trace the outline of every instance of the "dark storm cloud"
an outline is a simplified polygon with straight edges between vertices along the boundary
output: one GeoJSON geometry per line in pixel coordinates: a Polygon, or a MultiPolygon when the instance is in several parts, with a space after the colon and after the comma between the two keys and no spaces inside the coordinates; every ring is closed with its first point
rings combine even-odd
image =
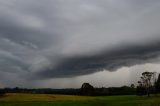
{"type": "Polygon", "coordinates": [[[40,72],[36,73],[43,78],[62,77],[72,77],[80,75],[90,74],[98,71],[107,70],[114,71],[124,66],[130,66],[138,64],[142,64],[150,62],[150,59],[154,59],[158,57],[160,52],[160,43],[159,41],[157,42],[153,42],[148,45],[149,44],[138,46],[124,46],[119,48],[115,48],[115,49],[108,52],[108,51],[103,52],[95,55],[89,56],[71,57],[64,59],[64,61],[53,68],[50,67],[50,69],[48,68],[45,69],[40,72]]]}
{"type": "MultiPolygon", "coordinates": [[[[56,40],[58,37],[56,34],[56,32],[48,31],[47,27],[43,27],[45,26],[44,24],[50,21],[48,19],[49,12],[48,14],[47,11],[48,10],[46,7],[46,11],[41,11],[44,9],[40,9],[45,5],[42,5],[43,2],[42,1],[38,3],[38,1],[32,1],[34,2],[28,1],[29,2],[23,1],[23,2],[19,0],[17,1],[11,1],[9,0],[5,1],[1,0],[1,5],[2,7],[0,9],[1,14],[0,15],[0,24],[1,22],[0,29],[0,37],[9,39],[15,42],[19,43],[23,43],[23,41],[31,42],[39,47],[45,47],[49,45],[48,42],[56,42],[56,40]],[[38,4],[36,8],[34,4],[38,4]],[[39,13],[38,11],[39,9],[39,13]]],[[[47,5],[48,4],[50,3],[46,1],[47,5]]],[[[47,26],[50,27],[52,26],[47,26]]]]}
{"type": "MultiPolygon", "coordinates": [[[[142,64],[154,59],[159,56],[160,26],[160,17],[159,13],[160,9],[160,0],[120,0],[122,1],[116,0],[0,0],[0,72],[7,76],[14,76],[13,78],[21,79],[40,78],[72,77],[96,72],[105,69],[112,71],[124,66],[131,66],[137,64],[142,64]]],[[[9,82],[7,82],[8,86],[9,82]]]]}

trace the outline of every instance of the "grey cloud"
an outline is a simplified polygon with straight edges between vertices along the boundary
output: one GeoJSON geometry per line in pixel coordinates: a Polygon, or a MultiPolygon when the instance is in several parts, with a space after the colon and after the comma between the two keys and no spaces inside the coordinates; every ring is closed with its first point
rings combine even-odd
{"type": "MultiPolygon", "coordinates": [[[[38,46],[39,47],[48,47],[48,45],[51,44],[47,42],[51,42],[53,43],[57,41],[58,36],[52,30],[48,30],[50,26],[50,24],[49,24],[45,26],[46,23],[50,21],[47,19],[49,18],[45,17],[51,14],[49,12],[48,15],[44,15],[46,14],[45,11],[41,11],[41,13],[39,13],[36,11],[34,11],[36,8],[40,10],[46,10],[44,9],[40,9],[43,7],[39,6],[35,7],[33,4],[37,4],[38,1],[33,2],[32,1],[32,6],[30,1],[26,2],[17,1],[13,2],[11,6],[6,5],[3,9],[3,3],[1,4],[2,6],[1,10],[0,8],[1,13],[0,18],[1,25],[0,26],[0,36],[7,38],[19,43],[22,43],[22,41],[27,41],[32,43],[38,46]],[[35,8],[35,9],[33,8],[34,6],[35,8]]],[[[44,7],[43,1],[38,4],[43,4],[44,7]]],[[[7,2],[11,2],[10,0],[7,2]]],[[[3,2],[2,0],[1,2],[3,2]]],[[[47,1],[46,3],[48,3],[47,1]]]]}
{"type": "Polygon", "coordinates": [[[17,76],[21,76],[22,79],[30,79],[31,77],[34,79],[45,78],[70,77],[93,73],[105,69],[112,71],[124,66],[128,66],[150,62],[151,59],[155,59],[159,54],[159,43],[160,29],[159,31],[160,23],[159,18],[160,4],[159,0],[120,0],[75,0],[35,0],[0,0],[0,66],[0,72],[4,73],[13,73],[17,76]]]}
{"type": "Polygon", "coordinates": [[[143,64],[151,62],[150,59],[155,59],[159,56],[160,50],[160,43],[159,41],[157,42],[153,42],[149,44],[143,45],[137,46],[139,45],[125,46],[120,46],[120,48],[115,48],[114,50],[106,51],[103,52],[99,54],[88,56],[75,56],[64,59],[64,61],[56,66],[52,68],[52,66],[49,68],[45,68],[36,74],[39,76],[43,78],[63,77],[72,77],[81,75],[90,74],[98,71],[107,70],[114,71],[124,66],[128,67],[131,66],[138,64],[143,64]]]}

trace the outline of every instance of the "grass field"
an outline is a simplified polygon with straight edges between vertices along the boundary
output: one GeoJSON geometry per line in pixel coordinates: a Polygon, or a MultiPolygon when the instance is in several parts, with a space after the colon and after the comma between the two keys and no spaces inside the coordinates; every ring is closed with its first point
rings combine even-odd
{"type": "Polygon", "coordinates": [[[6,94],[4,97],[0,97],[0,106],[160,106],[160,96],[154,96],[152,95],[151,97],[141,96],[142,97],[133,95],[129,96],[102,96],[96,97],[78,96],[63,95],[45,94],[19,94],[14,93],[10,94],[6,94]]]}

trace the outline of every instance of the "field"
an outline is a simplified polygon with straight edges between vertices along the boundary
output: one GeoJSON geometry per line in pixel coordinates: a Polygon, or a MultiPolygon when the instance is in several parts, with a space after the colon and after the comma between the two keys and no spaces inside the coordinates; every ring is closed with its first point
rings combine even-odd
{"type": "Polygon", "coordinates": [[[0,98],[0,106],[160,106],[160,96],[158,96],[152,95],[151,97],[141,96],[132,95],[130,96],[101,96],[97,97],[77,96],[64,95],[46,94],[19,94],[14,93],[10,94],[6,94],[5,96],[1,97],[0,98]]]}

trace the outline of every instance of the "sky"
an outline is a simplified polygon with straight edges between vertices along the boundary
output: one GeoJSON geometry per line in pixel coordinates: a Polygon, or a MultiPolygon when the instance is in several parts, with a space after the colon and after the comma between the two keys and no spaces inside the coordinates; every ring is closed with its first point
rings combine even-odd
{"type": "Polygon", "coordinates": [[[160,0],[0,0],[0,87],[17,87],[36,88],[79,88],[84,82],[88,82],[97,87],[102,87],[130,85],[132,83],[136,84],[142,72],[149,71],[160,73],[160,69],[160,12],[160,0]]]}

